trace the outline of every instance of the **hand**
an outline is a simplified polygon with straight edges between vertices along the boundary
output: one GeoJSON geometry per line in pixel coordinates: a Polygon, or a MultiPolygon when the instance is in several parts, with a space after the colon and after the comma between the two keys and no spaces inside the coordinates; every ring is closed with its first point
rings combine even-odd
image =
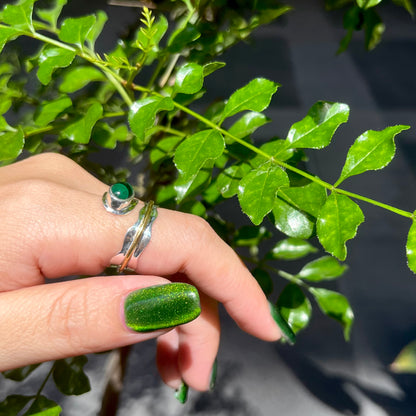
{"type": "Polygon", "coordinates": [[[229,314],[243,330],[263,340],[274,341],[280,337],[280,331],[270,312],[268,303],[258,284],[233,251],[213,231],[205,221],[195,216],[160,208],[152,229],[152,238],[142,254],[133,265],[138,275],[94,277],[50,283],[50,279],[74,275],[96,275],[102,272],[120,250],[127,230],[136,220],[141,204],[127,215],[114,215],[104,209],[101,199],[108,186],[100,182],[66,157],[52,154],[42,154],[0,169],[0,243],[0,371],[39,362],[106,350],[158,337],[158,367],[163,380],[174,388],[178,388],[182,380],[197,390],[206,390],[209,386],[210,373],[217,354],[220,332],[216,302],[222,302],[229,314]],[[129,294],[150,286],[169,284],[171,282],[187,282],[198,289],[202,313],[194,320],[172,328],[157,329],[151,332],[135,332],[127,326],[124,305],[129,294]]]}

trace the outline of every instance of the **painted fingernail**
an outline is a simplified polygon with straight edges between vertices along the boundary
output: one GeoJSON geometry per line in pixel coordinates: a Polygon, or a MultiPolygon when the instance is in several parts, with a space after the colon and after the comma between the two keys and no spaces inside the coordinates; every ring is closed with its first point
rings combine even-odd
{"type": "Polygon", "coordinates": [[[171,327],[187,323],[198,317],[201,311],[199,297],[197,289],[193,286],[185,283],[172,283],[170,284],[153,286],[138,290],[129,294],[126,299],[124,305],[125,322],[128,327],[138,332],[148,332],[171,327]]]}
{"type": "Polygon", "coordinates": [[[296,340],[296,336],[289,324],[286,321],[282,316],[280,312],[278,307],[269,302],[270,311],[273,318],[279,327],[285,340],[292,345],[295,344],[296,340]]]}
{"type": "Polygon", "coordinates": [[[182,381],[181,386],[176,390],[175,391],[175,398],[182,404],[186,403],[187,400],[189,387],[188,386],[185,382],[182,381]]]}
{"type": "Polygon", "coordinates": [[[215,359],[211,372],[210,378],[210,382],[209,387],[211,391],[214,390],[216,384],[217,374],[217,359],[215,359]]]}

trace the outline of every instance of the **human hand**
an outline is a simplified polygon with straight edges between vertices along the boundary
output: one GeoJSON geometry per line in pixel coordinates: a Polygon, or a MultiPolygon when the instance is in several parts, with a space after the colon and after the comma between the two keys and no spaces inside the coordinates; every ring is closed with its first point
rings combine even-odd
{"type": "MultiPolygon", "coordinates": [[[[164,381],[173,388],[178,388],[183,381],[197,390],[208,390],[211,371],[217,354],[220,333],[217,305],[220,301],[241,329],[263,340],[274,341],[280,337],[280,331],[270,312],[268,301],[256,281],[237,256],[213,231],[205,221],[192,215],[160,208],[152,229],[152,238],[140,257],[128,265],[136,270],[137,275],[119,276],[102,276],[45,284],[55,278],[73,275],[97,275],[105,269],[120,250],[126,231],[136,220],[141,204],[128,214],[119,216],[111,214],[104,209],[101,198],[107,187],[69,159],[56,154],[42,154],[0,169],[0,242],[0,371],[40,362],[107,350],[158,337],[157,357],[159,371],[164,381]],[[192,285],[170,286],[174,303],[192,299],[187,316],[173,328],[155,327],[151,332],[136,332],[128,327],[130,317],[126,318],[124,306],[129,295],[150,286],[158,286],[152,291],[153,304],[163,303],[161,291],[172,282],[184,282],[192,285]],[[198,297],[193,287],[198,289],[201,315],[194,319],[199,313],[198,297]]],[[[136,318],[141,319],[141,306],[136,309],[136,318]]],[[[169,316],[161,317],[169,323],[169,316]]]]}

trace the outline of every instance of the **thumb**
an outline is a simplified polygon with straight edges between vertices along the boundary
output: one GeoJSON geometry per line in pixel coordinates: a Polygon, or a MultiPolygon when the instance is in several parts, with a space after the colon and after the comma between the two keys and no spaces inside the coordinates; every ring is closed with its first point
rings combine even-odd
{"type": "Polygon", "coordinates": [[[199,315],[200,309],[198,292],[193,286],[182,283],[171,283],[163,278],[151,276],[115,276],[111,277],[96,277],[36,286],[0,293],[0,333],[8,335],[0,338],[0,371],[40,362],[107,350],[151,339],[167,332],[172,327],[191,321],[199,315]]]}

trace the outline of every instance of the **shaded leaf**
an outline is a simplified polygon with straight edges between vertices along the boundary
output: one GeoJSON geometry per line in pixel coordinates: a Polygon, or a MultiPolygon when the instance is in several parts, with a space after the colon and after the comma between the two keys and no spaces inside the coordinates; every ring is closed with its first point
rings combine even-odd
{"type": "Polygon", "coordinates": [[[5,378],[10,379],[14,381],[22,381],[28,377],[35,369],[39,367],[40,364],[32,364],[34,365],[30,365],[19,368],[6,371],[2,372],[2,374],[5,378]]]}
{"type": "Polygon", "coordinates": [[[8,41],[13,40],[22,34],[22,32],[18,29],[17,28],[0,25],[0,51],[1,53],[5,45],[8,41]]]}
{"type": "Polygon", "coordinates": [[[396,373],[409,373],[416,374],[416,341],[413,341],[404,347],[398,355],[390,366],[391,370],[396,373]]]}
{"type": "Polygon", "coordinates": [[[271,237],[271,233],[264,227],[247,226],[243,226],[237,230],[237,231],[234,235],[233,241],[233,245],[240,247],[257,247],[262,241],[271,237]]]}
{"type": "Polygon", "coordinates": [[[245,163],[233,165],[227,168],[222,172],[218,176],[216,181],[217,187],[219,191],[224,198],[230,198],[238,193],[238,188],[240,181],[251,169],[249,165],[245,163]]]}
{"type": "Polygon", "coordinates": [[[81,17],[73,18],[67,18],[62,22],[58,36],[61,41],[70,43],[75,44],[81,49],[83,49],[85,41],[86,41],[90,31],[92,30],[96,22],[96,15],[89,15],[81,17]]]}
{"type": "Polygon", "coordinates": [[[394,3],[401,7],[405,8],[412,17],[414,16],[414,10],[413,5],[411,0],[393,0],[394,3]]]}
{"type": "Polygon", "coordinates": [[[365,42],[367,50],[373,50],[380,42],[383,34],[385,30],[385,26],[380,18],[376,12],[372,9],[368,10],[365,10],[363,14],[364,18],[365,42]]]}
{"type": "Polygon", "coordinates": [[[177,168],[184,180],[190,179],[195,176],[206,162],[213,161],[222,155],[225,145],[223,136],[217,130],[211,129],[200,131],[187,138],[180,144],[176,150],[174,158],[174,162],[177,168]]]}
{"type": "Polygon", "coordinates": [[[240,181],[238,191],[238,197],[240,205],[243,211],[251,220],[255,225],[259,225],[263,219],[272,209],[275,201],[277,191],[280,187],[289,185],[289,180],[285,171],[275,164],[271,162],[267,162],[249,173],[240,181]]]}
{"type": "Polygon", "coordinates": [[[344,296],[337,292],[321,288],[310,288],[309,290],[313,295],[323,313],[339,322],[342,326],[344,330],[344,338],[349,341],[351,328],[354,320],[354,315],[348,301],[344,296]]]}
{"type": "Polygon", "coordinates": [[[226,64],[225,62],[215,61],[214,62],[210,62],[204,65],[203,68],[203,76],[205,77],[211,74],[219,69],[223,68],[226,64]]]}
{"type": "Polygon", "coordinates": [[[321,210],[317,222],[317,234],[320,242],[325,249],[327,251],[339,259],[344,261],[347,255],[346,241],[355,237],[358,227],[364,220],[364,216],[359,206],[348,197],[334,192],[329,196],[321,210]]]}
{"type": "Polygon", "coordinates": [[[37,9],[36,12],[37,16],[44,21],[48,23],[55,29],[57,28],[57,22],[60,15],[63,7],[67,4],[67,0],[55,0],[52,7],[48,9],[37,9]]]}
{"type": "Polygon", "coordinates": [[[270,122],[270,119],[263,114],[258,112],[248,112],[235,122],[229,129],[229,133],[238,138],[243,138],[251,134],[260,127],[270,122]]]}
{"type": "Polygon", "coordinates": [[[23,131],[20,127],[14,131],[0,132],[0,160],[3,161],[15,159],[22,152],[24,145],[25,140],[24,139],[24,135],[23,131]]]}
{"type": "Polygon", "coordinates": [[[98,120],[102,117],[103,111],[102,104],[95,102],[86,110],[85,115],[77,119],[62,130],[62,137],[66,138],[76,143],[85,144],[89,143],[91,137],[91,133],[94,126],[98,120]]]}
{"type": "Polygon", "coordinates": [[[348,267],[345,265],[339,263],[338,260],[331,256],[324,256],[306,264],[296,276],[297,277],[311,281],[318,282],[318,281],[335,279],[344,274],[348,267]]]}
{"type": "Polygon", "coordinates": [[[30,400],[33,400],[33,397],[29,396],[17,395],[11,395],[6,397],[4,401],[0,402],[0,414],[3,416],[14,416],[18,415],[21,410],[28,404],[30,400]]]}
{"type": "Polygon", "coordinates": [[[70,65],[74,59],[76,54],[75,51],[68,50],[58,47],[46,45],[39,56],[39,67],[37,73],[38,78],[42,84],[46,85],[50,83],[53,72],[58,68],[62,68],[66,67],[70,65]]]}
{"type": "Polygon", "coordinates": [[[306,327],[309,323],[312,313],[312,307],[309,300],[306,297],[300,288],[296,284],[290,283],[283,290],[278,298],[277,305],[283,318],[287,321],[295,334],[306,327]]]}
{"type": "Polygon", "coordinates": [[[277,90],[279,84],[263,78],[256,78],[248,83],[247,85],[239,89],[232,94],[226,103],[221,119],[221,121],[238,113],[239,112],[249,110],[251,111],[260,112],[267,108],[273,95],[277,90]]]}
{"type": "Polygon", "coordinates": [[[309,243],[309,242],[299,238],[288,238],[278,242],[267,255],[267,258],[279,260],[292,260],[302,258],[308,254],[313,253],[317,251],[317,249],[309,243]]]}
{"type": "Polygon", "coordinates": [[[72,93],[81,89],[91,82],[98,81],[105,81],[107,78],[103,74],[103,73],[96,68],[91,66],[77,66],[72,68],[65,72],[62,83],[60,84],[59,89],[61,92],[68,93],[72,93]]]}
{"type": "Polygon", "coordinates": [[[252,275],[254,276],[265,295],[270,295],[273,291],[273,281],[269,273],[263,269],[257,268],[252,271],[252,275]]]}
{"type": "Polygon", "coordinates": [[[43,102],[36,110],[34,117],[34,121],[37,126],[45,126],[54,121],[57,117],[61,113],[68,108],[72,106],[72,102],[70,98],[66,96],[63,96],[55,100],[43,102]]]}
{"type": "Polygon", "coordinates": [[[349,112],[349,107],[345,104],[320,101],[313,105],[304,119],[292,125],[287,136],[288,147],[295,148],[308,148],[319,149],[329,145],[333,135],[338,127],[348,120],[349,112]]]}
{"type": "Polygon", "coordinates": [[[158,141],[150,151],[150,160],[152,164],[152,168],[157,169],[164,160],[168,158],[172,158],[174,154],[176,148],[183,139],[183,137],[179,136],[169,136],[165,137],[158,141]]]}
{"type": "Polygon", "coordinates": [[[24,414],[24,416],[57,416],[61,414],[62,408],[58,404],[44,396],[38,396],[28,410],[24,414]]]}
{"type": "Polygon", "coordinates": [[[408,235],[407,239],[406,248],[407,261],[409,269],[415,273],[416,273],[416,223],[413,219],[408,235]]]}
{"type": "Polygon", "coordinates": [[[199,38],[201,34],[195,25],[188,23],[185,27],[181,27],[174,31],[169,39],[168,44],[168,48],[167,48],[170,53],[180,53],[185,49],[188,44],[199,38]]]}
{"type": "Polygon", "coordinates": [[[11,26],[16,29],[23,30],[34,31],[33,26],[32,17],[33,11],[33,7],[35,0],[20,0],[14,4],[7,4],[4,8],[1,13],[1,21],[11,26]]]}
{"type": "Polygon", "coordinates": [[[382,0],[356,0],[358,6],[363,9],[367,9],[375,6],[380,3],[381,3],[382,0]]]}
{"type": "Polygon", "coordinates": [[[151,96],[134,102],[130,109],[128,116],[128,120],[132,131],[136,136],[139,142],[144,143],[145,135],[146,131],[154,125],[157,113],[164,110],[173,110],[173,102],[171,98],[167,97],[151,96]]]}
{"type": "Polygon", "coordinates": [[[369,170],[378,170],[383,168],[390,163],[394,156],[395,152],[395,146],[394,137],[400,132],[409,128],[409,126],[398,125],[387,128],[381,131],[376,131],[370,130],[359,136],[349,150],[347,156],[341,175],[336,184],[337,185],[347,178],[351,176],[360,174],[369,170]]]}
{"type": "Polygon", "coordinates": [[[202,89],[204,77],[203,71],[203,67],[195,63],[187,63],[180,68],[176,74],[174,88],[175,92],[187,94],[192,94],[196,93],[202,89]]]}
{"type": "Polygon", "coordinates": [[[83,369],[88,360],[86,355],[63,359],[56,361],[53,373],[53,379],[58,389],[65,395],[81,395],[91,390],[90,383],[88,378],[83,369]]]}
{"type": "Polygon", "coordinates": [[[124,123],[114,128],[106,123],[102,123],[98,122],[94,127],[92,134],[92,138],[96,143],[105,148],[110,149],[115,149],[117,143],[125,141],[129,134],[127,127],[124,123]]]}

